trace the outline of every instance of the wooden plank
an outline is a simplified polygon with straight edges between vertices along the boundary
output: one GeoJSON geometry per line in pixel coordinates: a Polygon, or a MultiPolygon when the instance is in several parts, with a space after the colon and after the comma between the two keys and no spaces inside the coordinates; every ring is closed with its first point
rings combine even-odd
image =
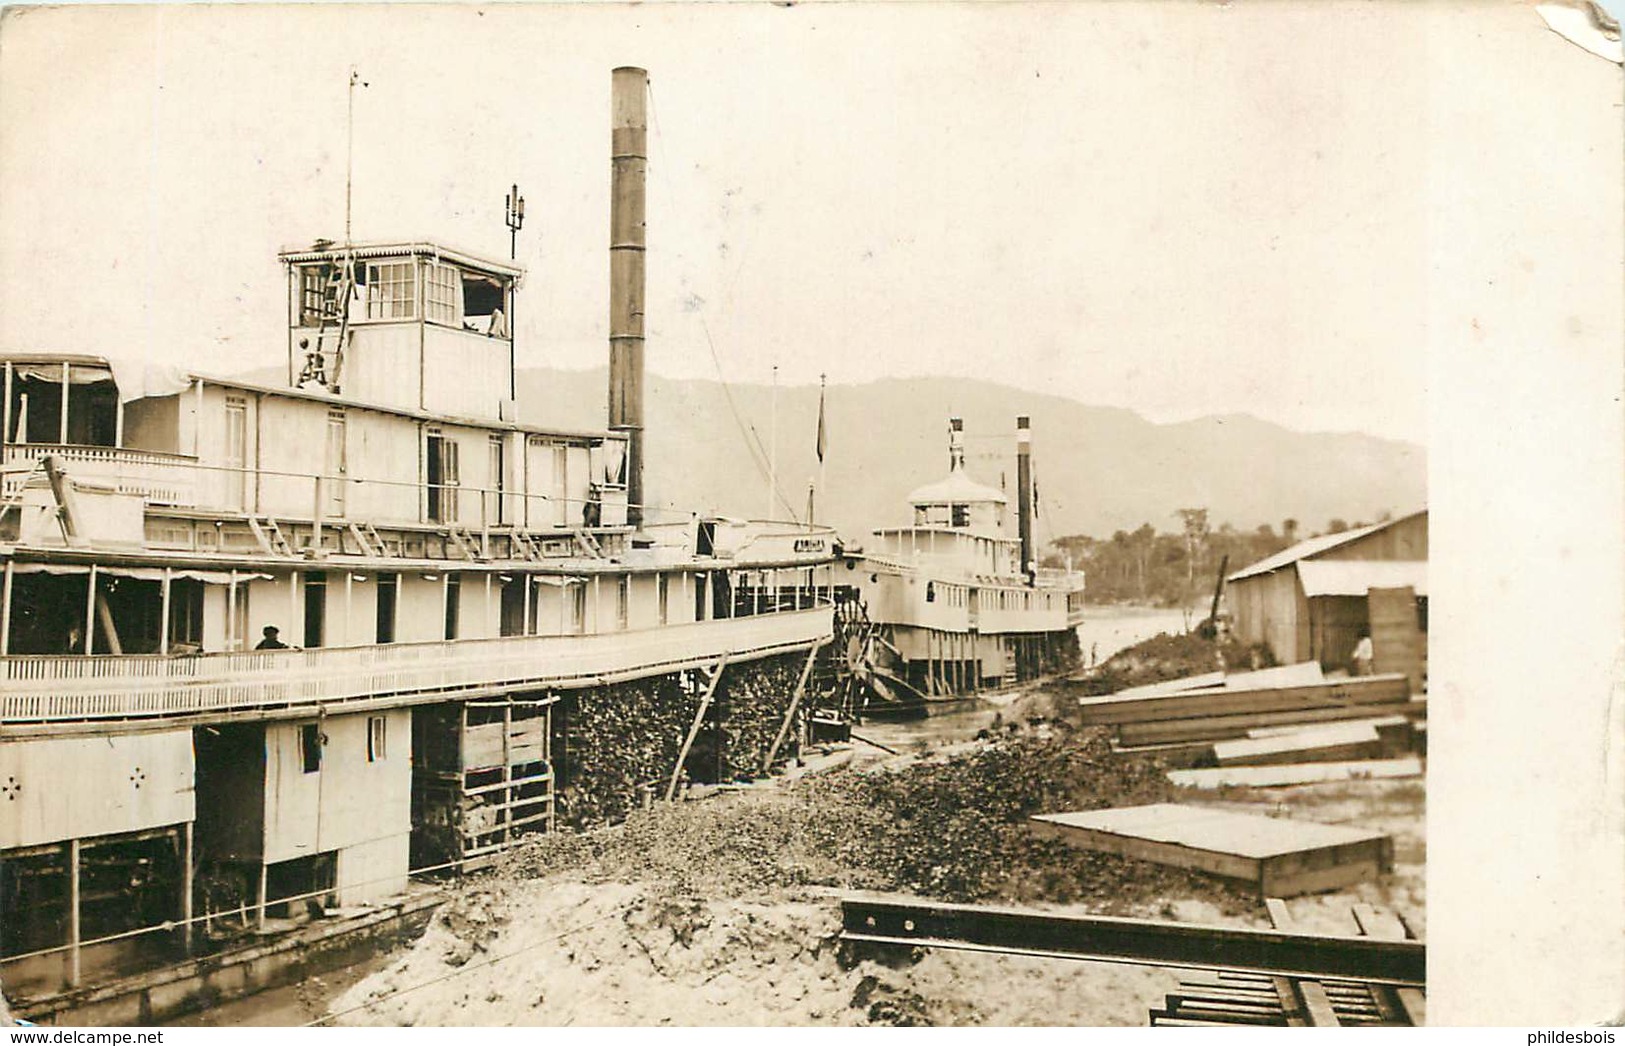
{"type": "Polygon", "coordinates": [[[1221,670],[1197,675],[1121,689],[1109,696],[1125,698],[1160,695],[1200,689],[1208,689],[1224,686],[1226,676],[1221,670]]]}
{"type": "Polygon", "coordinates": [[[1207,715],[1233,715],[1252,712],[1284,711],[1352,705],[1391,704],[1409,697],[1410,687],[1406,677],[1398,674],[1327,681],[1313,685],[1242,690],[1223,690],[1123,699],[1112,696],[1079,698],[1085,725],[1113,725],[1179,719],[1207,715]]]}
{"type": "Polygon", "coordinates": [[[1310,685],[1323,682],[1325,678],[1319,662],[1312,660],[1292,664],[1224,675],[1225,689],[1244,690],[1310,685]]]}
{"type": "Polygon", "coordinates": [[[1375,729],[1369,726],[1336,724],[1307,728],[1280,736],[1215,742],[1212,749],[1218,766],[1255,765],[1341,761],[1376,758],[1381,755],[1380,740],[1375,729]]]}
{"type": "Polygon", "coordinates": [[[1211,789],[1226,787],[1280,787],[1333,781],[1389,779],[1421,776],[1425,769],[1418,758],[1401,759],[1295,764],[1169,770],[1166,775],[1172,783],[1184,787],[1211,789]]]}
{"type": "MultiPolygon", "coordinates": [[[[1339,1025],[1339,1020],[1325,989],[1320,982],[1312,980],[1287,981],[1303,1005],[1301,1012],[1305,1025],[1323,1027],[1339,1025]]],[[[1293,920],[1284,900],[1278,896],[1266,896],[1265,903],[1267,912],[1275,929],[1285,931],[1292,930],[1293,920]]]]}
{"type": "Polygon", "coordinates": [[[1118,738],[1123,745],[1131,745],[1222,740],[1245,737],[1251,730],[1276,726],[1296,726],[1314,723],[1356,720],[1402,714],[1415,720],[1426,716],[1426,701],[1408,699],[1388,703],[1213,716],[1196,716],[1182,719],[1118,725],[1118,738]]]}
{"type": "Polygon", "coordinates": [[[1249,729],[1246,734],[1247,739],[1262,739],[1300,735],[1307,733],[1309,729],[1342,730],[1356,731],[1368,728],[1374,733],[1380,735],[1382,728],[1392,726],[1409,726],[1410,721],[1405,715],[1387,715],[1379,717],[1355,719],[1337,723],[1335,727],[1320,727],[1310,728],[1303,724],[1291,724],[1268,726],[1249,729]]]}
{"type": "Polygon", "coordinates": [[[1114,744],[1111,749],[1116,755],[1130,756],[1153,755],[1166,766],[1176,768],[1191,768],[1213,764],[1212,743],[1202,742],[1191,744],[1156,745],[1136,747],[1126,747],[1114,744]]]}

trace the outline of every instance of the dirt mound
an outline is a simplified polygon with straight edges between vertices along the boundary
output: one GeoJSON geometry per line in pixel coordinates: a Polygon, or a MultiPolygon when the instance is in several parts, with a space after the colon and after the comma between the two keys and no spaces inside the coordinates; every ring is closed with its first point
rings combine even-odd
{"type": "Polygon", "coordinates": [[[382,1026],[619,1025],[915,1026],[992,1024],[1143,1023],[1146,1001],[1172,986],[1172,975],[1153,970],[944,951],[904,953],[897,961],[856,960],[838,942],[838,905],[832,900],[787,900],[771,903],[713,900],[644,883],[598,884],[552,880],[514,883],[476,891],[448,904],[421,940],[398,961],[354,987],[333,1004],[334,1024],[382,1026]]]}

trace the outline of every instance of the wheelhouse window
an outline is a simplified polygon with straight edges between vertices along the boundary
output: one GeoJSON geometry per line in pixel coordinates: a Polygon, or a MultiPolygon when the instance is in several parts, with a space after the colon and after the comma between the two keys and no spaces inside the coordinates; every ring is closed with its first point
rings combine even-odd
{"type": "Polygon", "coordinates": [[[368,263],[366,273],[366,318],[371,319],[409,319],[415,317],[415,280],[414,267],[411,262],[368,263]]]}
{"type": "MultiPolygon", "coordinates": [[[[347,313],[354,299],[354,289],[343,287],[345,265],[341,260],[302,265],[298,270],[298,325],[303,326],[321,326],[324,322],[335,323],[347,313]]],[[[366,283],[367,267],[357,264],[355,274],[357,283],[366,283]]]]}
{"type": "Polygon", "coordinates": [[[510,338],[508,284],[506,279],[463,270],[459,273],[460,309],[458,320],[465,329],[496,338],[505,339],[510,338]]]}
{"type": "Polygon", "coordinates": [[[431,262],[426,268],[425,299],[425,318],[431,322],[455,326],[461,321],[462,287],[457,268],[449,265],[431,262]]]}

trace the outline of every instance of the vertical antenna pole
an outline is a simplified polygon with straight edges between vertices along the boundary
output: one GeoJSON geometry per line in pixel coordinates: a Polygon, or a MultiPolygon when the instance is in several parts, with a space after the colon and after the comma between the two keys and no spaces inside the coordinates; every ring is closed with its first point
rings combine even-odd
{"type": "MultiPolygon", "coordinates": [[[[524,224],[525,201],[518,191],[517,184],[513,182],[510,193],[505,200],[505,224],[510,230],[510,260],[516,260],[517,233],[524,224]]],[[[517,285],[508,300],[507,330],[510,347],[510,400],[516,400],[516,356],[515,351],[517,336],[516,307],[517,285]]]]}
{"type": "Polygon", "coordinates": [[[772,520],[775,507],[777,472],[777,414],[778,374],[779,368],[776,363],[772,368],[772,387],[770,423],[770,456],[769,483],[767,495],[767,513],[764,519],[772,520]]]}
{"type": "Polygon", "coordinates": [[[349,74],[347,92],[347,146],[346,169],[345,230],[345,247],[350,247],[352,243],[352,196],[353,174],[353,116],[355,87],[359,79],[357,69],[352,65],[349,74]]]}

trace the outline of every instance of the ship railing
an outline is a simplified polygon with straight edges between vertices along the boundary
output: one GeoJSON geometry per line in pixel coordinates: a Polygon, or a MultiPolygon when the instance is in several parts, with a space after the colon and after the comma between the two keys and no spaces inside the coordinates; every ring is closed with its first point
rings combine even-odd
{"type": "MultiPolygon", "coordinates": [[[[440,483],[202,463],[194,456],[115,447],[34,443],[5,443],[2,461],[11,466],[37,463],[50,454],[61,458],[71,479],[141,497],[151,505],[249,514],[338,525],[365,520],[376,525],[395,524],[461,526],[478,532],[517,528],[539,532],[626,527],[629,503],[624,484],[590,483],[581,496],[555,492],[546,494],[451,481],[440,483]]],[[[15,498],[37,473],[13,469],[0,478],[0,498],[15,498]]],[[[646,521],[663,517],[691,520],[693,514],[662,506],[644,506],[646,521]]]]}
{"type": "MultiPolygon", "coordinates": [[[[74,478],[112,487],[121,493],[142,496],[150,503],[189,508],[197,505],[197,459],[191,456],[115,447],[69,444],[11,443],[4,446],[3,462],[8,466],[39,462],[47,455],[59,457],[67,464],[74,478]]],[[[3,492],[6,497],[15,496],[30,478],[30,473],[9,471],[4,475],[3,492]]]]}
{"type": "Polygon", "coordinates": [[[456,695],[499,686],[572,687],[659,674],[713,662],[725,653],[735,660],[809,647],[828,640],[832,632],[832,610],[827,605],[805,610],[590,635],[522,636],[488,639],[192,655],[20,656],[0,658],[0,719],[9,724],[190,715],[273,708],[308,707],[314,712],[354,702],[432,694],[456,695]]]}

